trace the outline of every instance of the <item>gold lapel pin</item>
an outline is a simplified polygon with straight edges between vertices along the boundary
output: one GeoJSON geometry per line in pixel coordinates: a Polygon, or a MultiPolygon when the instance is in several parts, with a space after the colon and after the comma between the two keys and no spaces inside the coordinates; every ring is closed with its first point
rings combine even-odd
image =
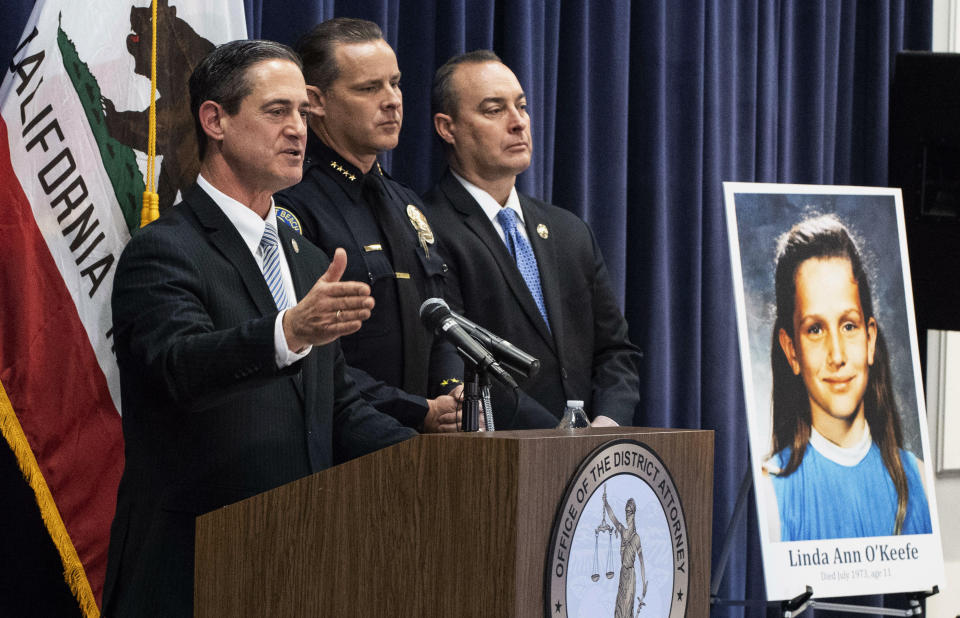
{"type": "Polygon", "coordinates": [[[293,249],[295,253],[299,253],[299,246],[296,240],[297,239],[291,239],[291,244],[293,249]]]}
{"type": "Polygon", "coordinates": [[[542,239],[546,239],[549,237],[549,233],[548,229],[546,225],[542,223],[538,224],[536,229],[538,234],[542,239]]]}

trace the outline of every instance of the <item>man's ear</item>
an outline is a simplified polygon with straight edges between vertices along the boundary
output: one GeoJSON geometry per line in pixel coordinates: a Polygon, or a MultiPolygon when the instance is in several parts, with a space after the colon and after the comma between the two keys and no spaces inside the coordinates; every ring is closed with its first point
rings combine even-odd
{"type": "Polygon", "coordinates": [[[321,117],[325,116],[325,96],[316,86],[310,85],[306,86],[308,100],[310,107],[310,114],[314,116],[321,117]]]}
{"type": "Polygon", "coordinates": [[[210,139],[218,142],[223,140],[224,131],[222,126],[225,114],[221,105],[211,100],[206,100],[200,106],[198,112],[198,119],[203,130],[210,139]]]}
{"type": "Polygon", "coordinates": [[[437,133],[443,141],[454,146],[455,140],[454,123],[452,117],[446,114],[438,113],[433,116],[435,129],[437,133]]]}

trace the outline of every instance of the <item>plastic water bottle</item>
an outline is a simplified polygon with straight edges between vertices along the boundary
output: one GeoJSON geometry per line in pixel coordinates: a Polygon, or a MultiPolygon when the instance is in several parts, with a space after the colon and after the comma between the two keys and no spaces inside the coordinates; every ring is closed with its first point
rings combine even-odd
{"type": "Polygon", "coordinates": [[[557,429],[568,430],[588,427],[590,424],[583,407],[584,402],[580,400],[567,400],[564,414],[557,426],[557,429]]]}

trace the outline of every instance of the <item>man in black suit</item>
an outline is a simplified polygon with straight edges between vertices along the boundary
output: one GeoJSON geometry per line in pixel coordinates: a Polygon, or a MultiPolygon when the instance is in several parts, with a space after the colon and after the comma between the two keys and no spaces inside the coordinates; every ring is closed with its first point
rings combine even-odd
{"type": "Polygon", "coordinates": [[[134,236],[118,262],[113,294],[114,338],[120,371],[126,460],[113,521],[104,596],[105,616],[190,616],[193,608],[194,517],[415,434],[364,403],[346,373],[337,337],[357,331],[374,306],[367,284],[339,281],[347,259],[341,249],[330,264],[324,253],[276,222],[271,194],[300,180],[305,143],[307,99],[299,58],[288,47],[265,41],[236,41],[218,47],[199,64],[190,79],[191,106],[201,147],[201,175],[180,203],[134,236]]]}
{"type": "Polygon", "coordinates": [[[421,199],[412,190],[391,179],[376,161],[379,153],[396,148],[404,114],[397,57],[374,22],[340,16],[317,25],[298,42],[297,49],[302,58],[311,108],[303,181],[275,196],[281,218],[330,255],[339,246],[347,251],[348,267],[342,278],[369,283],[377,307],[359,332],[342,338],[341,345],[352,375],[366,400],[408,426],[425,431],[455,431],[463,365],[452,346],[426,330],[419,320],[419,307],[425,299],[442,295],[447,267],[435,246],[434,233],[422,211],[421,199]]]}
{"type": "MultiPolygon", "coordinates": [[[[448,301],[452,308],[541,360],[540,372],[519,384],[535,401],[533,405],[522,405],[513,427],[544,427],[556,425],[566,400],[582,400],[594,425],[631,424],[639,398],[639,349],[629,342],[627,325],[612,292],[602,256],[590,228],[572,213],[515,191],[515,177],[530,165],[532,143],[525,95],[515,75],[493,52],[481,50],[454,57],[437,70],[432,98],[435,129],[445,145],[449,167],[439,183],[425,196],[428,212],[450,267],[448,301]]],[[[493,403],[497,429],[509,428],[512,403],[503,400],[493,403]]]]}

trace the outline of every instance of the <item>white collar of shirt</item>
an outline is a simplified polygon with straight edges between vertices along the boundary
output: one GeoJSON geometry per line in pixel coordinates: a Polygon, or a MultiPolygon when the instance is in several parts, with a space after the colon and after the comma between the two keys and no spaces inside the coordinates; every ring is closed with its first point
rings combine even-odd
{"type": "MultiPolygon", "coordinates": [[[[257,259],[258,263],[262,263],[259,246],[266,226],[271,224],[276,225],[275,218],[268,217],[271,221],[264,220],[250,208],[223,193],[210,184],[202,175],[198,175],[197,183],[213,200],[220,208],[234,226],[251,252],[257,259]]],[[[271,196],[271,211],[272,213],[274,204],[271,196]]]]}
{"type": "MultiPolygon", "coordinates": [[[[262,271],[263,265],[263,256],[259,246],[266,226],[270,225],[276,228],[276,217],[261,218],[258,214],[248,207],[218,190],[201,175],[197,176],[197,185],[207,193],[234,226],[247,246],[262,271]]],[[[289,351],[282,327],[284,309],[276,318],[274,332],[275,358],[278,368],[283,368],[305,356],[312,349],[312,345],[299,352],[289,351]]],[[[297,298],[285,253],[281,246],[279,253],[281,272],[285,293],[289,302],[295,303],[297,298]]],[[[274,203],[271,196],[270,213],[274,212],[274,203]]]]}
{"type": "Polygon", "coordinates": [[[529,240],[525,228],[523,214],[516,188],[512,187],[506,203],[503,207],[487,192],[467,180],[451,169],[453,175],[476,201],[496,229],[502,240],[505,240],[505,235],[497,217],[501,209],[505,207],[513,209],[520,223],[518,227],[522,235],[529,240]]]}
{"type": "Polygon", "coordinates": [[[868,453],[872,444],[872,436],[866,423],[864,432],[858,443],[850,447],[842,447],[829,440],[811,426],[811,434],[809,444],[826,458],[840,465],[851,467],[856,466],[868,453]]]}

